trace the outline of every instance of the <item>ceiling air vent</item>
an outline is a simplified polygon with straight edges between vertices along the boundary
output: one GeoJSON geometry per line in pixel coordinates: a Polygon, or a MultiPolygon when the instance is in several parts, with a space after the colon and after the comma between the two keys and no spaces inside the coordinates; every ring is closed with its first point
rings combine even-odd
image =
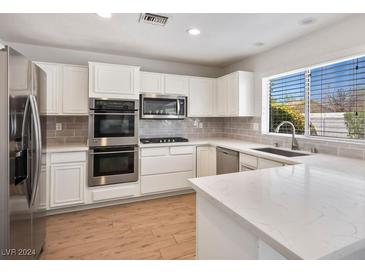
{"type": "Polygon", "coordinates": [[[140,17],[139,23],[140,22],[147,23],[156,25],[165,26],[168,20],[168,18],[169,17],[156,14],[148,13],[142,13],[140,17]]]}

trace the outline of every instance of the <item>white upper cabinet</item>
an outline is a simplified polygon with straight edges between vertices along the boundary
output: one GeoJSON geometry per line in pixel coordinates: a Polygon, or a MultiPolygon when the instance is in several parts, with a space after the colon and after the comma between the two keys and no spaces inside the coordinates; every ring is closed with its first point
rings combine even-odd
{"type": "Polygon", "coordinates": [[[180,75],[165,74],[164,79],[164,84],[165,94],[185,95],[188,96],[189,90],[189,77],[180,75]]]}
{"type": "Polygon", "coordinates": [[[139,67],[122,65],[101,63],[97,63],[89,62],[89,97],[105,97],[109,98],[132,99],[138,99],[139,89],[139,67]]]}
{"type": "Polygon", "coordinates": [[[147,72],[141,72],[140,83],[140,93],[151,93],[173,95],[183,95],[188,96],[188,117],[227,117],[250,116],[254,116],[253,72],[237,71],[218,78],[212,78],[189,76],[147,72]]]}
{"type": "Polygon", "coordinates": [[[63,114],[84,114],[88,113],[88,69],[85,67],[65,65],[62,68],[62,80],[63,110],[63,114]]]}
{"type": "Polygon", "coordinates": [[[46,77],[41,76],[40,83],[40,92],[42,97],[46,96],[46,100],[41,100],[40,108],[40,112],[43,114],[58,115],[61,111],[61,107],[59,103],[60,93],[60,83],[61,65],[57,64],[43,63],[39,63],[35,63],[42,69],[45,71],[46,77]]]}
{"type": "Polygon", "coordinates": [[[253,73],[251,72],[238,71],[218,78],[216,96],[216,110],[215,112],[217,116],[227,116],[231,117],[240,116],[254,116],[254,106],[253,73]]]}
{"type": "Polygon", "coordinates": [[[227,102],[226,104],[227,108],[226,112],[226,116],[239,116],[239,96],[240,98],[239,89],[239,74],[237,73],[233,73],[226,76],[226,94],[227,102]]]}
{"type": "Polygon", "coordinates": [[[228,106],[227,105],[228,101],[227,100],[227,95],[226,91],[228,88],[228,83],[227,78],[223,77],[221,77],[217,79],[216,101],[216,102],[214,114],[217,116],[228,116],[227,113],[228,106]]]}
{"type": "Polygon", "coordinates": [[[164,92],[164,74],[158,73],[145,72],[141,72],[140,74],[141,78],[140,83],[140,92],[143,93],[148,93],[163,94],[164,92]]]}
{"type": "Polygon", "coordinates": [[[189,103],[188,112],[188,117],[202,117],[213,116],[214,114],[215,93],[216,79],[211,78],[195,77],[190,77],[189,88],[189,94],[188,105],[189,103]]]}
{"type": "Polygon", "coordinates": [[[50,63],[37,62],[36,64],[39,66],[45,71],[46,77],[41,77],[40,82],[40,87],[39,89],[40,93],[45,93],[46,99],[40,106],[40,112],[49,115],[84,115],[88,114],[88,69],[84,66],[50,63]]]}

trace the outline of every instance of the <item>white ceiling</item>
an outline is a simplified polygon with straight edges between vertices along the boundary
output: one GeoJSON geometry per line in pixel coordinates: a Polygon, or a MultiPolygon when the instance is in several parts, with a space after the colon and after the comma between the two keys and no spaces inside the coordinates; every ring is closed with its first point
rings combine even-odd
{"type": "Polygon", "coordinates": [[[108,19],[101,18],[95,14],[0,14],[0,38],[6,41],[65,48],[84,50],[123,55],[214,66],[224,66],[243,58],[269,49],[309,33],[343,19],[349,15],[341,14],[196,14],[164,14],[170,17],[166,27],[139,23],[139,14],[113,14],[112,18],[108,19]],[[195,27],[201,30],[201,35],[197,36],[187,35],[186,30],[191,27],[195,27]],[[307,18],[315,18],[315,23],[307,25],[302,25],[298,22],[307,18]],[[254,46],[258,42],[264,42],[263,46],[254,46]]]}

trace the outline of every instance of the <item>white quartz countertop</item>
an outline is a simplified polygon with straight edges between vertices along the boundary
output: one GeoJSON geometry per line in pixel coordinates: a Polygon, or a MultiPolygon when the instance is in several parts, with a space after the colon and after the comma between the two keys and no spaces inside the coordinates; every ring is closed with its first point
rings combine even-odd
{"type": "Polygon", "coordinates": [[[194,189],[199,193],[229,214],[258,237],[262,239],[285,256],[292,259],[333,259],[344,258],[352,253],[365,248],[365,161],[320,154],[288,158],[255,151],[251,149],[268,145],[249,143],[237,140],[219,139],[211,139],[207,144],[221,146],[257,156],[275,160],[284,160],[295,165],[190,179],[194,189]]]}
{"type": "MultiPolygon", "coordinates": [[[[293,165],[280,167],[190,179],[193,187],[198,193],[208,199],[251,231],[286,257],[293,259],[333,259],[342,258],[352,253],[365,248],[365,161],[320,154],[314,154],[307,156],[289,158],[252,150],[252,148],[267,147],[266,145],[225,138],[204,138],[182,143],[152,144],[140,144],[140,148],[167,146],[206,145],[219,146],[268,159],[277,160],[293,165]]],[[[46,152],[52,152],[88,151],[88,146],[76,144],[74,145],[48,146],[46,152]]]]}
{"type": "Polygon", "coordinates": [[[63,145],[50,145],[43,149],[43,151],[48,153],[57,152],[73,152],[82,151],[86,151],[89,149],[87,145],[85,144],[67,144],[63,145]]]}

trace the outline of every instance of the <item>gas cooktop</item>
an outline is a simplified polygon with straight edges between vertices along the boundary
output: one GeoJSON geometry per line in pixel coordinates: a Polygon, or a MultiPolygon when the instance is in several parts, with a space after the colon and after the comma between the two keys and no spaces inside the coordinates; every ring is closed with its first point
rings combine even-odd
{"type": "Polygon", "coordinates": [[[167,143],[184,142],[188,142],[188,139],[181,137],[163,137],[161,138],[142,138],[140,139],[141,143],[145,144],[154,143],[167,143]]]}

